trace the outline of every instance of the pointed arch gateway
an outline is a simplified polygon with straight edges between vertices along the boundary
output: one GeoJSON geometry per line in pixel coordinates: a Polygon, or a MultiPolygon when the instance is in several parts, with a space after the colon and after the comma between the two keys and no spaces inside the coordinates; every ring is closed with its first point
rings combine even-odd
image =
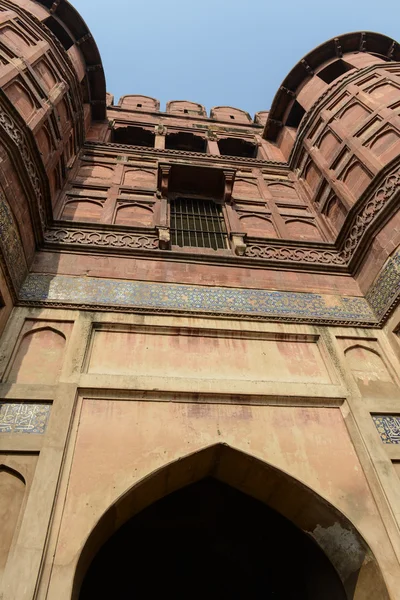
{"type": "Polygon", "coordinates": [[[155,471],[128,490],[105,512],[89,536],[80,555],[75,573],[72,600],[102,599],[99,590],[107,595],[107,587],[112,579],[113,597],[117,597],[115,583],[120,576],[114,569],[120,568],[130,582],[129,597],[158,597],[157,586],[162,580],[162,593],[177,598],[255,598],[290,600],[390,600],[380,569],[370,548],[346,516],[304,484],[269,464],[224,444],[217,444],[181,458],[155,471]],[[191,584],[192,594],[185,586],[191,584]],[[153,596],[149,587],[155,586],[153,596]]]}

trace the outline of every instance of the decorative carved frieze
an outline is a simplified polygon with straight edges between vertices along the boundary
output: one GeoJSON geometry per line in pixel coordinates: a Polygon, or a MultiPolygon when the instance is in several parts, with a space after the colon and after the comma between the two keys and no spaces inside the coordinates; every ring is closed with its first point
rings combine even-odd
{"type": "Polygon", "coordinates": [[[388,204],[396,200],[400,191],[400,167],[397,163],[389,172],[376,190],[372,190],[372,195],[366,194],[363,201],[355,215],[353,216],[349,232],[346,236],[345,240],[342,246],[341,254],[346,262],[350,262],[362,238],[371,224],[388,204]]]}
{"type": "Polygon", "coordinates": [[[343,257],[335,250],[330,251],[313,248],[290,247],[284,245],[278,246],[267,243],[260,242],[260,243],[249,242],[244,255],[247,257],[258,258],[275,261],[284,262],[303,263],[317,265],[330,265],[345,266],[346,263],[343,257]]]}
{"type": "Polygon", "coordinates": [[[19,123],[22,119],[18,117],[16,111],[15,113],[3,91],[0,91],[0,126],[4,135],[8,137],[14,148],[18,150],[20,161],[24,166],[35,195],[32,200],[32,208],[38,210],[41,226],[44,227],[46,222],[46,210],[44,192],[44,178],[45,176],[43,166],[39,157],[34,157],[32,145],[28,140],[27,128],[25,124],[19,123]]]}
{"type": "Polygon", "coordinates": [[[28,272],[27,266],[21,241],[16,224],[9,206],[4,195],[0,189],[0,257],[5,265],[5,272],[9,277],[13,289],[17,291],[23,282],[28,272]]]}
{"type": "Polygon", "coordinates": [[[117,232],[117,233],[105,232],[81,229],[56,228],[46,229],[45,238],[45,242],[51,244],[87,246],[99,248],[132,249],[158,249],[159,240],[157,236],[149,234],[117,232]]]}

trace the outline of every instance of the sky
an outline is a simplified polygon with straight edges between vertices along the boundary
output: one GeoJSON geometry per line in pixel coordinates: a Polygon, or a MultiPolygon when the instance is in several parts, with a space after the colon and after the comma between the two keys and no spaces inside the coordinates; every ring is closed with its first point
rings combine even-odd
{"type": "Polygon", "coordinates": [[[227,105],[247,110],[253,118],[256,111],[269,109],[276,91],[289,71],[306,54],[318,45],[335,36],[352,31],[376,31],[400,41],[400,0],[336,0],[330,3],[318,0],[219,0],[70,0],[85,20],[98,45],[106,74],[107,90],[115,95],[115,104],[123,94],[141,94],[159,98],[163,111],[168,100],[188,100],[204,104],[208,112],[214,106],[227,105]]]}

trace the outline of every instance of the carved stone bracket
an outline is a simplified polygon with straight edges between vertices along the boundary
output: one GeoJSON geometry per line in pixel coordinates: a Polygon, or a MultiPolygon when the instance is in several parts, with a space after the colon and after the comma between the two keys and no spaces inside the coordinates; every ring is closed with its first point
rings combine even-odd
{"type": "Polygon", "coordinates": [[[158,188],[160,191],[162,197],[166,198],[168,194],[169,181],[169,177],[172,165],[168,164],[159,164],[158,175],[158,188]]]}
{"type": "Polygon", "coordinates": [[[169,227],[165,227],[159,226],[158,228],[157,226],[159,243],[159,248],[163,250],[167,250],[170,249],[170,229],[169,227]]]}
{"type": "Polygon", "coordinates": [[[160,123],[155,126],[155,133],[156,135],[165,136],[167,133],[167,128],[164,124],[160,123]]]}
{"type": "Polygon", "coordinates": [[[234,182],[235,180],[236,170],[232,169],[223,169],[224,177],[224,194],[223,198],[226,203],[230,202],[231,200],[233,189],[234,182]]]}
{"type": "Polygon", "coordinates": [[[234,251],[237,256],[244,256],[246,249],[245,237],[246,233],[236,232],[231,232],[230,236],[231,238],[232,247],[234,251]]]}
{"type": "Polygon", "coordinates": [[[207,131],[206,136],[209,141],[218,141],[218,135],[216,131],[210,128],[207,131]]]}

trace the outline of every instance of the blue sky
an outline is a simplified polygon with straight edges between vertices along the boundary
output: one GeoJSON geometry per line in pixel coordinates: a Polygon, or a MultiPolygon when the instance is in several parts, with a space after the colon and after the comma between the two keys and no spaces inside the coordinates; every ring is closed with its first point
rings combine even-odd
{"type": "Polygon", "coordinates": [[[400,40],[400,3],[396,0],[388,0],[380,3],[370,0],[336,0],[331,3],[315,0],[270,1],[266,0],[172,0],[70,0],[86,21],[98,44],[106,74],[108,91],[114,94],[116,103],[121,95],[135,93],[153,96],[159,99],[163,111],[168,100],[183,99],[203,103],[207,110],[216,105],[229,105],[247,110],[253,116],[255,112],[269,108],[278,87],[291,68],[307,53],[316,46],[333,37],[346,32],[363,30],[376,31],[400,40]]]}

